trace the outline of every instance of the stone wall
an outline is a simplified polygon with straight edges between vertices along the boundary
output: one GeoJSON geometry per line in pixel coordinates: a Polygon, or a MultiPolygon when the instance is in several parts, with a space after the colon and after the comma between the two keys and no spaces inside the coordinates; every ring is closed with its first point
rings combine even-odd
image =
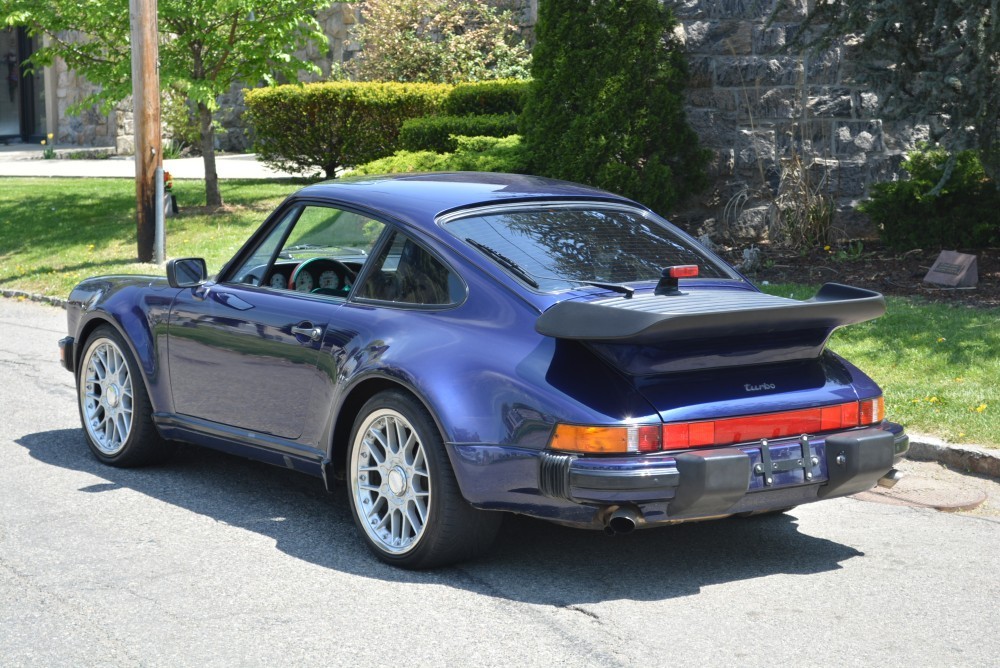
{"type": "Polygon", "coordinates": [[[53,132],[55,144],[59,146],[102,147],[115,147],[118,128],[115,111],[108,116],[93,108],[71,115],[68,109],[98,88],[68,68],[64,62],[60,60],[47,70],[46,76],[51,77],[54,83],[49,90],[49,94],[55,93],[56,124],[53,132]]]}
{"type": "Polygon", "coordinates": [[[851,204],[863,196],[871,183],[890,178],[898,172],[902,154],[922,138],[917,130],[882,123],[876,116],[877,97],[852,79],[851,66],[842,46],[815,57],[789,53],[783,48],[795,34],[803,18],[806,0],[678,0],[674,5],[691,72],[687,98],[687,118],[711,154],[710,189],[673,216],[693,229],[716,238],[757,239],[779,233],[781,194],[804,189],[830,199],[840,212],[835,223],[849,233],[851,204]],[[769,25],[768,20],[778,3],[780,8],[769,25]]]}

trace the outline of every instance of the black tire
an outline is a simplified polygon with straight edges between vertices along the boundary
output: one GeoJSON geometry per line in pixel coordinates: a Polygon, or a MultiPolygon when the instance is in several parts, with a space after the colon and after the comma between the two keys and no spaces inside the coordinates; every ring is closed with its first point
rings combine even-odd
{"type": "Polygon", "coordinates": [[[136,467],[161,462],[173,452],[174,444],[161,438],[152,420],[152,409],[140,370],[128,346],[118,332],[109,325],[101,325],[92,332],[85,345],[76,374],[78,405],[85,438],[94,456],[103,463],[117,467],[136,467]]]}
{"type": "Polygon", "coordinates": [[[374,396],[361,409],[353,427],[347,454],[347,485],[350,508],[359,533],[371,551],[383,562],[406,569],[423,569],[443,566],[472,558],[488,550],[492,544],[502,520],[502,513],[473,509],[461,495],[440,434],[429,412],[410,395],[400,391],[386,391],[374,396]]]}

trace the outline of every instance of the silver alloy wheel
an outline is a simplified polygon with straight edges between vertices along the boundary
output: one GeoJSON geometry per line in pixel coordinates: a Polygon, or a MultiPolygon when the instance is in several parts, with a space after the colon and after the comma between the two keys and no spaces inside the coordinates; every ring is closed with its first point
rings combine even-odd
{"type": "Polygon", "coordinates": [[[133,388],[131,375],[123,353],[114,342],[106,338],[99,338],[89,346],[83,363],[84,375],[79,388],[84,425],[92,441],[101,453],[108,456],[114,456],[121,452],[131,432],[133,415],[133,388]]]}
{"type": "Polygon", "coordinates": [[[428,519],[431,497],[431,479],[424,447],[414,427],[404,416],[395,410],[383,408],[369,414],[356,434],[351,453],[350,478],[356,512],[368,536],[381,550],[396,555],[405,554],[414,548],[424,534],[428,519]]]}

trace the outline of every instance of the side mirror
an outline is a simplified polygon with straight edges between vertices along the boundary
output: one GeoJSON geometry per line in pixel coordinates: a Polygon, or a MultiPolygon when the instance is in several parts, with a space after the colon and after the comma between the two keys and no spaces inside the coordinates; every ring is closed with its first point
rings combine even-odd
{"type": "Polygon", "coordinates": [[[204,283],[208,277],[206,261],[201,258],[180,258],[169,261],[166,266],[168,284],[174,288],[183,288],[196,287],[204,283]]]}

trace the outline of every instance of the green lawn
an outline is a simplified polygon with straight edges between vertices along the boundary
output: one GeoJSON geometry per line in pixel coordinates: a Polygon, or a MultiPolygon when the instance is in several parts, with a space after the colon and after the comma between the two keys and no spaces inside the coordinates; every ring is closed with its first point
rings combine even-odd
{"type": "MultiPolygon", "coordinates": [[[[165,273],[157,265],[136,263],[135,182],[128,179],[80,179],[0,178],[0,288],[21,290],[52,296],[65,297],[76,283],[89,276],[112,273],[165,273]]],[[[174,190],[182,210],[181,216],[166,218],[166,250],[168,257],[200,256],[207,259],[210,271],[216,271],[283,198],[302,185],[286,181],[268,182],[246,180],[221,182],[223,197],[230,211],[216,214],[184,213],[184,207],[194,208],[204,203],[204,181],[175,181],[174,190]]]]}
{"type": "MultiPolygon", "coordinates": [[[[879,320],[838,330],[830,346],[866,371],[885,389],[888,416],[914,431],[936,435],[949,441],[1000,446],[1000,310],[973,309],[896,298],[888,300],[888,313],[879,320]]],[[[158,266],[136,263],[134,184],[129,179],[40,179],[0,178],[0,287],[64,298],[78,281],[89,276],[112,273],[163,273],[158,266]]],[[[221,188],[230,211],[215,214],[187,213],[167,219],[167,254],[171,257],[196,256],[207,258],[210,271],[216,272],[266,216],[287,195],[302,185],[288,182],[224,181],[221,188]]],[[[175,191],[182,209],[202,204],[204,187],[201,181],[175,181],[175,191]]],[[[767,286],[768,292],[803,299],[814,295],[817,286],[767,286]]]]}
{"type": "MultiPolygon", "coordinates": [[[[830,347],[869,374],[885,391],[887,416],[916,432],[935,435],[950,442],[1000,446],[1000,309],[982,309],[923,302],[917,299],[887,298],[887,313],[881,319],[840,329],[833,336],[830,347]]],[[[818,286],[771,285],[763,288],[770,293],[802,299],[813,296],[818,286]]]]}

